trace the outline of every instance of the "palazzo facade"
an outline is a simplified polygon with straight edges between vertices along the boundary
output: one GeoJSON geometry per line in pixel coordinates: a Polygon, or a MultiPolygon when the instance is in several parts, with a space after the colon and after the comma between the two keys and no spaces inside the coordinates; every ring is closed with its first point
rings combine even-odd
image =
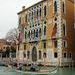
{"type": "Polygon", "coordinates": [[[18,16],[19,20],[18,25],[19,23],[18,27],[19,31],[18,39],[17,50],[17,57],[20,62],[27,63],[31,64],[33,62],[45,64],[44,63],[47,65],[58,65],[59,63],[59,66],[67,65],[71,64],[71,62],[75,60],[74,53],[75,55],[75,45],[74,47],[75,41],[75,37],[74,32],[75,34],[74,21],[74,1],[70,0],[43,0],[39,2],[27,8],[26,9],[24,5],[22,8],[22,11],[18,12],[18,16]]]}

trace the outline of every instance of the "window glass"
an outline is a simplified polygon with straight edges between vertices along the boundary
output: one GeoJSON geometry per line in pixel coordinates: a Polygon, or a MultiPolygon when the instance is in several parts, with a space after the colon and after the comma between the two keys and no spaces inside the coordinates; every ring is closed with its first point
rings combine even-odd
{"type": "Polygon", "coordinates": [[[44,26],[44,35],[46,35],[46,26],[44,26]]]}
{"type": "Polygon", "coordinates": [[[26,43],[24,46],[24,50],[26,50],[26,43]]]}
{"type": "Polygon", "coordinates": [[[57,40],[54,40],[54,45],[56,49],[57,47],[57,40]]]}
{"type": "Polygon", "coordinates": [[[64,23],[63,25],[63,34],[65,37],[66,33],[66,28],[64,23]]]}
{"type": "Polygon", "coordinates": [[[41,51],[39,51],[39,59],[41,59],[41,51]]]}
{"type": "Polygon", "coordinates": [[[58,56],[56,51],[54,54],[54,58],[57,58],[58,56]]]}
{"type": "Polygon", "coordinates": [[[46,48],[46,42],[43,43],[44,48],[46,48]]]}
{"type": "Polygon", "coordinates": [[[25,22],[27,22],[27,14],[25,17],[25,22]]]}
{"type": "Polygon", "coordinates": [[[64,1],[62,5],[63,7],[63,14],[64,12],[64,1]]]}
{"type": "Polygon", "coordinates": [[[46,5],[44,8],[44,16],[46,16],[46,5]]]}
{"type": "Polygon", "coordinates": [[[55,0],[54,5],[54,12],[57,13],[57,2],[55,0]]]}
{"type": "Polygon", "coordinates": [[[40,9],[40,17],[41,15],[41,7],[40,9]]]}
{"type": "Polygon", "coordinates": [[[43,57],[46,58],[47,56],[45,52],[44,51],[43,57]]]}
{"type": "Polygon", "coordinates": [[[64,53],[64,58],[66,58],[66,53],[64,53]]]}
{"type": "Polygon", "coordinates": [[[29,60],[30,56],[30,51],[27,51],[27,57],[29,60]]]}

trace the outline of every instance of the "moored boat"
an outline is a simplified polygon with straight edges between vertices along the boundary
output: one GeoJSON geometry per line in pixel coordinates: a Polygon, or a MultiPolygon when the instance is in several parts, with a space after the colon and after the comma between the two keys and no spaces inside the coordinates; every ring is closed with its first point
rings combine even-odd
{"type": "Polygon", "coordinates": [[[47,70],[43,69],[45,70],[32,71],[27,71],[17,70],[14,71],[27,74],[33,74],[31,75],[36,74],[44,74],[42,75],[47,74],[53,74],[57,73],[58,68],[55,68],[51,70],[47,70]]]}

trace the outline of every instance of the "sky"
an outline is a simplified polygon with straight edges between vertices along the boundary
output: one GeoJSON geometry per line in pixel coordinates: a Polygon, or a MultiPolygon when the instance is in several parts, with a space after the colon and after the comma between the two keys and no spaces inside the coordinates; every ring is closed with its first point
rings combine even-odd
{"type": "Polygon", "coordinates": [[[0,0],[0,39],[3,38],[5,38],[7,32],[12,29],[15,28],[19,27],[18,26],[18,17],[17,13],[22,10],[22,6],[25,6],[26,8],[42,0],[0,0]]]}

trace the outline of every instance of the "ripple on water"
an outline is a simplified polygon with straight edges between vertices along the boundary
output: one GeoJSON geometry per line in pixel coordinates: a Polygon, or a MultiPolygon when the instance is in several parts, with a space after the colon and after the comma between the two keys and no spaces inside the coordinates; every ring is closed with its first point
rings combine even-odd
{"type": "MultiPolygon", "coordinates": [[[[0,75],[33,75],[33,74],[26,74],[24,72],[22,73],[22,72],[17,72],[15,70],[11,70],[5,67],[0,67],[0,75]]],[[[58,69],[57,73],[54,74],[50,74],[50,75],[75,75],[75,68],[72,69],[72,68],[60,68],[60,69],[58,69]]],[[[34,74],[35,75],[35,74],[34,74]]],[[[43,74],[42,74],[43,75],[43,74]]]]}

